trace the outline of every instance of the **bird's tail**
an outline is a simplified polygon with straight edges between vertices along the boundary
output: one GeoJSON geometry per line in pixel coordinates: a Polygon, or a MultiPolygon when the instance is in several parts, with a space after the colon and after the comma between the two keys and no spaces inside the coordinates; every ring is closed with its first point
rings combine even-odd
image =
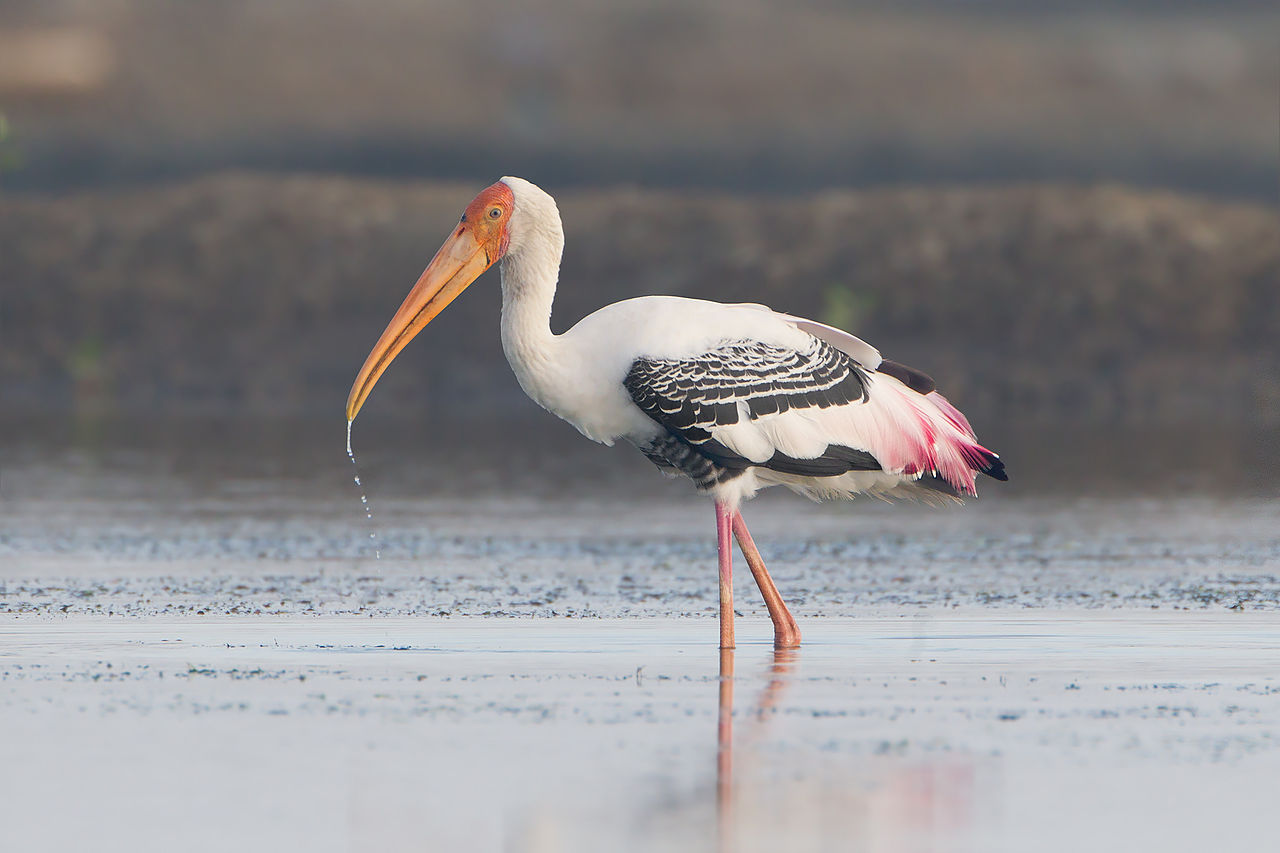
{"type": "MultiPolygon", "coordinates": [[[[973,472],[985,474],[1001,481],[1009,480],[1004,465],[999,455],[978,443],[973,429],[966,416],[939,392],[933,391],[923,396],[961,436],[949,435],[938,436],[963,463],[967,471],[954,470],[950,476],[944,474],[944,479],[963,493],[972,494],[976,493],[973,481],[973,472]]],[[[940,451],[935,456],[941,456],[945,453],[940,451]]],[[[943,468],[936,468],[941,474],[943,468]]]]}

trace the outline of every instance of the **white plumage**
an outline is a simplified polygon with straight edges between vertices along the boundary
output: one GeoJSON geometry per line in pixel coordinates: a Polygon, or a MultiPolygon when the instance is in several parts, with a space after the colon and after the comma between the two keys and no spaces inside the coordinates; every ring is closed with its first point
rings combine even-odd
{"type": "Polygon", "coordinates": [[[669,296],[640,297],[611,304],[585,317],[561,336],[550,333],[550,314],[564,240],[557,209],[550,196],[525,180],[504,177],[515,198],[512,247],[502,262],[503,311],[502,334],[506,354],[524,390],[536,403],[577,427],[588,438],[610,445],[621,438],[644,448],[668,430],[637,407],[623,383],[637,358],[691,362],[724,344],[741,341],[806,353],[820,343],[838,348],[867,373],[865,399],[827,407],[794,408],[711,429],[714,438],[749,461],[764,464],[776,451],[797,459],[820,458],[830,444],[870,452],[884,470],[850,472],[834,477],[805,477],[755,467],[706,491],[735,508],[762,487],[781,484],[814,498],[847,497],[864,491],[881,496],[929,496],[941,493],[917,487],[919,480],[936,474],[958,494],[974,494],[974,466],[985,452],[938,393],[918,394],[893,376],[875,372],[882,360],[876,348],[841,330],[754,304],[727,304],[669,296]]]}

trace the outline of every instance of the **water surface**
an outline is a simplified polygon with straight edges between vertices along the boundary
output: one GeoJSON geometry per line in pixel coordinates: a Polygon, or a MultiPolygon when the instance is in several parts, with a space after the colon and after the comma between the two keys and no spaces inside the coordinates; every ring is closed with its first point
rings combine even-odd
{"type": "Polygon", "coordinates": [[[911,851],[1263,849],[1271,836],[1270,800],[1280,764],[1280,526],[1265,435],[1204,466],[1160,467],[1195,436],[1155,441],[1078,436],[1061,457],[1006,441],[1012,484],[983,483],[983,500],[949,510],[867,503],[817,505],[780,493],[749,504],[746,515],[807,640],[797,653],[773,653],[767,617],[745,570],[738,570],[739,649],[727,660],[716,650],[716,570],[711,507],[625,449],[594,448],[553,423],[505,424],[502,431],[374,426],[353,436],[384,552],[377,561],[340,432],[291,421],[246,426],[194,419],[143,424],[30,425],[5,452],[0,489],[0,723],[11,735],[0,785],[0,820],[14,849],[348,850],[413,848],[534,851],[736,849],[911,851]]]}

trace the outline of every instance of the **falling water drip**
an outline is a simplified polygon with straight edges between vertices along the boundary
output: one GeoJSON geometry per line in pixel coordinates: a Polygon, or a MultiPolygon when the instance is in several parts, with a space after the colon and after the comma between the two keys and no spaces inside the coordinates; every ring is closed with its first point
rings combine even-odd
{"type": "Polygon", "coordinates": [[[377,534],[373,527],[374,520],[370,504],[361,480],[351,442],[352,419],[347,421],[347,440],[346,447],[347,453],[353,465],[354,473],[353,481],[361,491],[361,499],[370,527],[369,538],[374,541],[375,559],[380,560],[380,547],[377,543],[377,534]]]}

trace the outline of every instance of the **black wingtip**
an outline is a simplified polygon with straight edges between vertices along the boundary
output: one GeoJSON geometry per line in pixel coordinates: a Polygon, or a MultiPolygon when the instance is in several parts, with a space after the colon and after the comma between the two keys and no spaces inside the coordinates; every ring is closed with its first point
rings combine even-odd
{"type": "Polygon", "coordinates": [[[936,390],[936,384],[932,378],[922,371],[894,361],[883,359],[875,371],[886,374],[897,379],[913,391],[922,394],[928,394],[936,390]]]}
{"type": "Polygon", "coordinates": [[[981,473],[985,474],[997,480],[1004,482],[1008,482],[1008,476],[1006,472],[1004,463],[1000,458],[993,455],[990,459],[987,467],[982,469],[981,473]]]}

